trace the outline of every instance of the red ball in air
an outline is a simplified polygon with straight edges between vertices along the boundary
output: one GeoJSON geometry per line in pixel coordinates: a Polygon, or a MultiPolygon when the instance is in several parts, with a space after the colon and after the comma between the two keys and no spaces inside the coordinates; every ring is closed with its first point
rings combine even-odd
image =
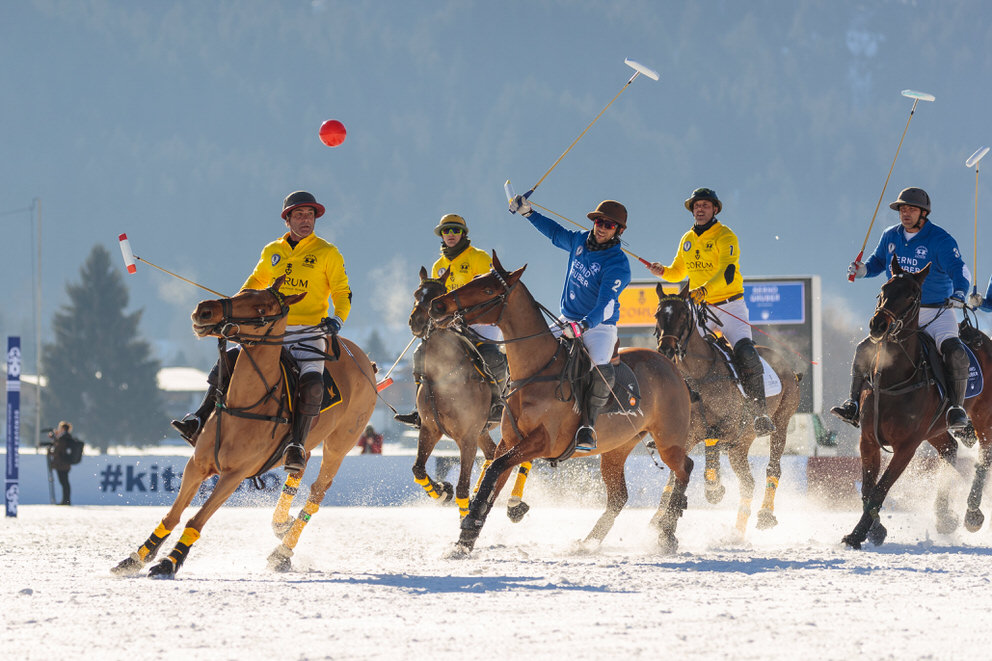
{"type": "Polygon", "coordinates": [[[330,147],[336,147],[344,142],[346,135],[346,130],[343,124],[337,120],[326,120],[321,126],[319,132],[320,140],[326,145],[330,147]]]}

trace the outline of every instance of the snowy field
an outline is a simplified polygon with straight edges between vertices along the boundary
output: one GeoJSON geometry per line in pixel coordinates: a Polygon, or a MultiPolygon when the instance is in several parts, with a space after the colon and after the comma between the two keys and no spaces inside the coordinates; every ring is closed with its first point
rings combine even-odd
{"type": "Polygon", "coordinates": [[[275,546],[267,508],[223,507],[210,522],[175,580],[112,577],[108,570],[142,543],[166,510],[161,507],[86,507],[22,506],[19,518],[4,520],[0,542],[0,581],[4,626],[0,646],[3,659],[128,659],[191,658],[228,659],[456,659],[531,658],[936,659],[989,658],[992,639],[992,537],[987,526],[977,533],[935,534],[930,507],[882,513],[890,534],[885,546],[853,552],[838,542],[856,522],[857,512],[818,511],[794,500],[779,499],[779,526],[769,532],[749,529],[744,540],[733,538],[733,506],[689,509],[679,524],[680,550],[674,557],[658,554],[647,508],[624,510],[602,547],[591,552],[578,545],[600,514],[598,508],[553,506],[538,502],[520,524],[510,523],[501,507],[495,508],[472,556],[459,561],[442,558],[457,536],[457,511],[430,504],[395,507],[325,507],[315,515],[298,544],[292,573],[274,574],[265,569],[265,558],[275,546]]]}

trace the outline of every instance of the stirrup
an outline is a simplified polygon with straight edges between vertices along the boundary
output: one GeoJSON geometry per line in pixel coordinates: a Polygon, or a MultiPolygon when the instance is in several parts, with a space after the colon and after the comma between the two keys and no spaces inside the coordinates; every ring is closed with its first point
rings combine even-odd
{"type": "Polygon", "coordinates": [[[945,414],[946,425],[949,431],[955,432],[964,431],[970,423],[970,419],[964,409],[960,406],[950,406],[945,414]]]}
{"type": "Polygon", "coordinates": [[[304,448],[300,445],[295,443],[287,446],[284,455],[284,468],[287,472],[294,473],[302,471],[306,465],[304,448]]]}
{"type": "Polygon", "coordinates": [[[858,403],[852,399],[848,399],[841,405],[833,407],[829,410],[843,421],[857,428],[859,427],[859,420],[860,412],[858,403]]]}
{"type": "Polygon", "coordinates": [[[582,452],[591,452],[597,450],[597,440],[594,428],[588,425],[582,425],[577,431],[575,436],[576,444],[575,450],[582,452]]]}
{"type": "Polygon", "coordinates": [[[196,438],[198,433],[202,426],[202,421],[193,413],[185,415],[181,420],[172,420],[170,424],[173,428],[177,430],[182,438],[195,447],[196,438]]]}

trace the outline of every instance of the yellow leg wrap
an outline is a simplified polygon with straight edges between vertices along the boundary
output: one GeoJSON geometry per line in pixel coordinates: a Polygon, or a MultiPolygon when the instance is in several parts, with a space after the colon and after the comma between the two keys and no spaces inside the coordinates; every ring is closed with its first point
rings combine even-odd
{"type": "Polygon", "coordinates": [[[433,484],[428,477],[420,479],[415,477],[415,482],[420,485],[429,496],[433,499],[439,499],[440,495],[435,489],[433,484]]]}
{"type": "Polygon", "coordinates": [[[741,503],[738,510],[736,527],[742,534],[745,530],[751,513],[750,503],[741,503]]]}
{"type": "Polygon", "coordinates": [[[283,543],[288,549],[293,549],[298,542],[299,537],[312,515],[318,511],[320,505],[309,500],[304,506],[295,522],[283,539],[283,543]]]}
{"type": "Polygon", "coordinates": [[[774,509],[774,502],[777,489],[779,482],[779,478],[775,477],[768,477],[766,483],[766,487],[762,505],[762,509],[773,511],[774,509]]]}
{"type": "Polygon", "coordinates": [[[519,465],[516,479],[511,494],[511,498],[518,501],[522,499],[523,490],[529,474],[532,464],[531,462],[525,462],[519,465]]]}
{"type": "Polygon", "coordinates": [[[151,552],[158,548],[162,541],[171,534],[171,529],[167,529],[161,521],[148,540],[138,549],[137,553],[138,559],[143,563],[151,552]]]}
{"type": "Polygon", "coordinates": [[[481,482],[485,475],[486,471],[491,464],[493,460],[485,460],[482,466],[479,477],[473,491],[473,494],[478,492],[481,482]]]}
{"type": "Polygon", "coordinates": [[[295,477],[290,474],[286,479],[273,514],[273,523],[282,523],[288,520],[291,505],[303,477],[295,477]]]}
{"type": "Polygon", "coordinates": [[[669,494],[673,492],[673,485],[667,483],[663,489],[663,494],[669,494]]]}
{"type": "Polygon", "coordinates": [[[706,469],[704,472],[706,482],[715,482],[717,479],[717,471],[714,469],[706,469]]]}
{"type": "Polygon", "coordinates": [[[184,530],[179,542],[190,546],[200,538],[200,531],[187,526],[184,530]]]}
{"type": "Polygon", "coordinates": [[[459,511],[460,517],[464,518],[468,514],[469,508],[469,498],[456,498],[456,503],[458,507],[459,511]]]}
{"type": "Polygon", "coordinates": [[[200,538],[200,532],[194,528],[186,527],[183,532],[179,540],[166,558],[171,561],[176,569],[183,563],[191,547],[200,538]]]}
{"type": "Polygon", "coordinates": [[[719,439],[718,439],[709,438],[704,440],[704,443],[706,447],[711,447],[716,445],[719,441],[719,439]]]}

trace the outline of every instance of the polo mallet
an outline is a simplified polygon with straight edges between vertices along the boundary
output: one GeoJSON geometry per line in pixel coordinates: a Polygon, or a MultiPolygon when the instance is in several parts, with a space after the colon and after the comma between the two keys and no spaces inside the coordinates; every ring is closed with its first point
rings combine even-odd
{"type": "Polygon", "coordinates": [[[387,388],[394,383],[393,379],[389,377],[391,373],[395,368],[413,343],[418,338],[414,336],[398,357],[392,366],[387,372],[381,381],[376,384],[376,389],[378,393],[387,388]]]}
{"type": "MultiPolygon", "coordinates": [[[[897,158],[910,123],[912,119],[919,100],[933,102],[936,98],[932,95],[927,93],[910,90],[904,90],[900,93],[905,97],[915,99],[905,127],[901,137],[891,166],[883,186],[882,192],[876,205],[862,248],[854,261],[861,262],[868,241],[870,237],[872,228],[882,201],[897,158]]],[[[854,273],[848,277],[849,282],[854,282],[855,278],[854,273]]]]}
{"type": "MultiPolygon", "coordinates": [[[[585,226],[566,217],[558,213],[532,201],[529,201],[530,204],[558,217],[584,230],[589,231],[585,226]]],[[[507,197],[508,202],[512,201],[515,195],[511,182],[507,180],[504,185],[504,189],[507,197]]],[[[627,254],[638,260],[646,266],[650,266],[651,263],[635,254],[629,250],[621,246],[621,249],[627,254]]]]}
{"type": "Polygon", "coordinates": [[[177,274],[167,270],[133,254],[129,241],[125,233],[121,233],[119,237],[120,246],[122,254],[128,273],[132,274],[136,273],[136,260],[141,261],[161,271],[187,283],[196,286],[221,298],[227,298],[227,296],[207,287],[197,283],[177,274]]]}
{"type": "Polygon", "coordinates": [[[627,66],[631,67],[635,72],[629,79],[622,88],[568,147],[532,188],[523,195],[524,198],[529,198],[534,191],[538,188],[545,179],[558,165],[569,152],[585,134],[598,120],[612,104],[627,88],[641,74],[658,82],[659,74],[655,71],[639,63],[628,58],[623,61],[627,66]]]}
{"type": "MultiPolygon", "coordinates": [[[[986,146],[979,149],[969,157],[965,163],[966,167],[975,167],[975,193],[974,204],[975,208],[974,217],[974,272],[973,277],[977,278],[978,271],[977,266],[977,240],[978,218],[978,183],[979,163],[984,156],[989,152],[990,148],[986,146]]],[[[977,293],[977,280],[973,284],[973,293],[977,293]]]]}

